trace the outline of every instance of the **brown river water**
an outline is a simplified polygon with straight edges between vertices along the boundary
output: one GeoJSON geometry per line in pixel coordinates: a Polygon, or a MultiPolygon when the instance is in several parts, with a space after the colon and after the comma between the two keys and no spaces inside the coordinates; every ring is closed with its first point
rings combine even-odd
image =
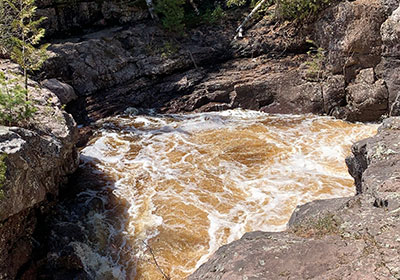
{"type": "MultiPolygon", "coordinates": [[[[89,245],[77,243],[73,244],[85,267],[95,279],[164,279],[154,261],[154,257],[160,268],[173,279],[183,279],[203,263],[221,246],[240,238],[244,233],[257,230],[268,231],[283,231],[292,212],[296,206],[313,200],[354,195],[353,180],[348,173],[344,160],[350,153],[351,143],[375,134],[377,126],[372,124],[353,124],[326,117],[307,115],[270,115],[253,111],[233,110],[223,112],[180,115],[152,115],[111,118],[105,121],[97,136],[81,152],[82,165],[107,178],[104,188],[111,193],[115,207],[103,213],[92,214],[90,223],[98,229],[97,238],[89,245]]],[[[99,196],[94,192],[86,191],[86,196],[99,196]]]]}

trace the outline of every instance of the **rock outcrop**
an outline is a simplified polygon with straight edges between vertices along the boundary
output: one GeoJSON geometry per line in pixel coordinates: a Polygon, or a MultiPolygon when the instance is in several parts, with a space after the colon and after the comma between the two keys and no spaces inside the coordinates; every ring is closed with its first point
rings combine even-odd
{"type": "MultiPolygon", "coordinates": [[[[5,180],[1,187],[3,196],[0,200],[0,279],[11,279],[22,276],[24,272],[23,265],[27,269],[33,248],[38,245],[32,236],[37,227],[38,219],[47,211],[58,195],[60,185],[65,184],[68,175],[76,170],[78,163],[78,154],[75,146],[77,135],[76,125],[72,117],[61,109],[61,104],[55,94],[44,88],[40,89],[39,84],[29,80],[29,88],[30,98],[34,100],[38,111],[32,121],[25,125],[26,128],[0,126],[0,152],[4,157],[4,163],[6,167],[5,180]]],[[[1,61],[0,70],[18,69],[13,65],[6,61],[1,61]]]]}
{"type": "Polygon", "coordinates": [[[379,75],[385,80],[389,95],[389,102],[390,114],[394,116],[400,115],[400,96],[399,98],[400,90],[399,82],[400,76],[399,77],[400,63],[400,49],[399,45],[400,35],[400,6],[399,6],[388,19],[381,25],[381,35],[383,43],[382,58],[381,62],[378,67],[379,75]]]}
{"type": "Polygon", "coordinates": [[[400,220],[400,195],[399,162],[400,149],[398,142],[400,135],[400,118],[389,118],[384,121],[376,136],[356,143],[352,149],[353,155],[346,160],[350,171],[356,182],[358,195],[354,197],[315,201],[297,208],[290,219],[287,231],[278,233],[258,232],[247,233],[240,239],[222,247],[188,279],[313,279],[400,279],[400,220]]]}
{"type": "MultiPolygon", "coordinates": [[[[103,30],[56,41],[50,47],[52,54],[44,69],[46,78],[58,78],[72,85],[80,99],[71,106],[74,115],[80,123],[86,123],[105,116],[122,112],[128,107],[155,108],[163,112],[208,111],[234,108],[239,107],[277,113],[310,113],[326,114],[354,121],[379,120],[381,116],[396,111],[397,85],[396,38],[398,0],[358,0],[340,2],[323,11],[314,22],[302,25],[290,24],[277,24],[273,18],[267,17],[250,28],[243,38],[232,39],[240,17],[231,14],[220,26],[201,26],[187,32],[187,36],[173,38],[148,18],[138,23],[133,19],[127,19],[131,26],[109,28],[106,23],[103,30]],[[319,49],[319,56],[307,54],[312,46],[310,38],[319,49]],[[373,73],[373,82],[362,78],[367,74],[373,73]]],[[[86,14],[90,22],[108,18],[103,12],[98,16],[86,14]]],[[[76,25],[85,26],[84,21],[75,20],[76,25]]],[[[58,13],[57,20],[62,21],[62,14],[58,13]]],[[[106,1],[96,5],[108,5],[106,1]]]]}
{"type": "Polygon", "coordinates": [[[126,24],[135,22],[149,17],[147,11],[139,7],[122,2],[105,0],[95,1],[84,1],[82,0],[72,1],[37,0],[36,5],[38,6],[37,15],[47,17],[43,27],[46,29],[46,36],[51,37],[63,37],[68,34],[81,33],[83,29],[97,29],[116,24],[126,24]]]}

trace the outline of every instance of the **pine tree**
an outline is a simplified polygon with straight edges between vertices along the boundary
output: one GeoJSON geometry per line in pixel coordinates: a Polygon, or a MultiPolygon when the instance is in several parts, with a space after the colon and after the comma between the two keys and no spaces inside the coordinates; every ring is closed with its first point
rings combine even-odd
{"type": "Polygon", "coordinates": [[[43,37],[45,33],[44,29],[40,28],[40,24],[47,18],[41,17],[35,21],[35,16],[37,8],[34,3],[35,0],[5,0],[16,15],[11,24],[12,28],[12,36],[13,46],[11,52],[11,58],[22,67],[23,71],[25,89],[28,90],[28,72],[39,70],[47,58],[46,51],[48,47],[48,44],[46,44],[39,46],[40,41],[43,37]]]}
{"type": "Polygon", "coordinates": [[[0,71],[0,125],[17,125],[24,121],[29,119],[33,116],[36,111],[36,107],[32,103],[32,102],[26,99],[27,94],[27,90],[21,85],[21,76],[9,74],[7,75],[2,71],[0,71]]]}
{"type": "Polygon", "coordinates": [[[9,53],[12,48],[12,39],[11,41],[12,34],[12,30],[11,23],[13,19],[13,16],[11,10],[9,6],[4,0],[0,0],[0,56],[8,57],[9,53]]]}

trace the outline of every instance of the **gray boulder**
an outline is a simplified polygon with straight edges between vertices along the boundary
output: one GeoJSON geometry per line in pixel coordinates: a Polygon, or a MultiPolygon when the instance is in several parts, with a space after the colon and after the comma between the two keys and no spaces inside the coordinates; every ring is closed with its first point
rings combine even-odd
{"type": "Polygon", "coordinates": [[[47,79],[41,82],[42,86],[46,87],[56,95],[62,104],[67,104],[72,101],[78,98],[78,97],[75,93],[74,89],[71,86],[56,79],[47,79]]]}

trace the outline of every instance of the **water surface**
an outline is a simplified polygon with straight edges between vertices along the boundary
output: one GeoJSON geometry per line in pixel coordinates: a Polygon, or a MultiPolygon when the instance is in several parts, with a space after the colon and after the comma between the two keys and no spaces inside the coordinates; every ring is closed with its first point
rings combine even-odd
{"type": "MultiPolygon", "coordinates": [[[[84,244],[74,244],[89,271],[100,279],[115,278],[142,279],[163,279],[154,262],[153,254],[161,269],[173,279],[182,279],[193,271],[201,264],[220,246],[240,238],[246,232],[257,230],[268,231],[282,231],[296,205],[318,199],[349,196],[356,192],[343,160],[349,155],[352,142],[374,135],[377,125],[353,124],[326,117],[307,115],[270,115],[253,111],[234,110],[223,112],[182,115],[118,117],[106,120],[98,135],[80,154],[87,167],[107,178],[105,188],[112,191],[112,206],[103,214],[94,215],[91,222],[100,229],[105,223],[109,231],[86,248],[84,244]],[[104,258],[100,262],[92,258],[104,258]],[[152,255],[146,243],[152,248],[152,255]]],[[[100,195],[94,191],[85,194],[89,198],[100,195]]]]}

